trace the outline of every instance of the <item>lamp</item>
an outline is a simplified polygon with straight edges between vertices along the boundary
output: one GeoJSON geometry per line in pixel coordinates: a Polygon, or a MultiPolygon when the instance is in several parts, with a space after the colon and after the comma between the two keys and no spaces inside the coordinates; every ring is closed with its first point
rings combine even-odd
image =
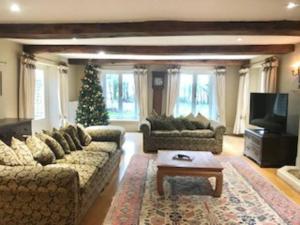
{"type": "Polygon", "coordinates": [[[294,65],[293,66],[292,75],[294,76],[298,76],[298,88],[300,88],[300,62],[294,65]]]}

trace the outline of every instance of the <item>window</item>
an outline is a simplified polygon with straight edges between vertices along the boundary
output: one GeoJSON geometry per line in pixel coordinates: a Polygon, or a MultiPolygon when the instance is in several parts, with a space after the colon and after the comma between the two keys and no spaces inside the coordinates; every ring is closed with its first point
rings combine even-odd
{"type": "Polygon", "coordinates": [[[123,120],[138,120],[138,112],[137,105],[135,97],[135,91],[134,78],[133,73],[129,72],[105,72],[103,78],[103,91],[105,96],[106,102],[106,106],[109,113],[110,119],[123,120]]]}
{"type": "Polygon", "coordinates": [[[45,117],[45,88],[44,71],[40,69],[36,69],[35,72],[35,87],[34,106],[34,118],[35,120],[44,119],[45,117]]]}
{"type": "Polygon", "coordinates": [[[180,76],[180,85],[179,94],[175,108],[175,116],[187,115],[190,113],[196,114],[200,112],[200,113],[209,118],[212,118],[212,88],[212,82],[211,75],[207,74],[191,73],[182,73],[180,76]]]}

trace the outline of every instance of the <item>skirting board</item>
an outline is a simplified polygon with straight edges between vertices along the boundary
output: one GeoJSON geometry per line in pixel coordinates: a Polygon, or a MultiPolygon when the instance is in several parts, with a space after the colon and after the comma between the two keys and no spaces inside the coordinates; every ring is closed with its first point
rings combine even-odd
{"type": "Polygon", "coordinates": [[[294,176],[288,172],[288,170],[293,169],[299,169],[300,171],[300,168],[295,166],[285,166],[277,170],[277,175],[292,187],[297,191],[300,192],[300,180],[298,179],[294,176]]]}

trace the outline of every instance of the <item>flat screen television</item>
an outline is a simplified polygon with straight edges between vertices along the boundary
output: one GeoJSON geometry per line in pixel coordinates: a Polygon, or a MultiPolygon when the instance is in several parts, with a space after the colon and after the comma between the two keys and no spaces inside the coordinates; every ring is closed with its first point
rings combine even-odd
{"type": "Polygon", "coordinates": [[[286,128],[288,111],[288,94],[282,93],[251,93],[250,98],[250,111],[249,124],[264,128],[267,131],[277,133],[281,133],[286,132],[286,128]]]}

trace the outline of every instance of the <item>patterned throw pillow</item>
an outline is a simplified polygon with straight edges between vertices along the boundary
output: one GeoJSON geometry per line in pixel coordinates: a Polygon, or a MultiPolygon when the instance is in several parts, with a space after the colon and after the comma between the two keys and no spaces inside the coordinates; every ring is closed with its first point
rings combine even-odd
{"type": "Polygon", "coordinates": [[[184,123],[182,118],[174,118],[173,117],[172,122],[176,129],[180,131],[186,129],[186,127],[184,123]]]}
{"type": "Polygon", "coordinates": [[[66,154],[70,154],[71,152],[70,147],[67,141],[63,135],[58,131],[53,131],[52,133],[52,137],[61,145],[63,149],[66,154]]]}
{"type": "Polygon", "coordinates": [[[197,129],[197,125],[191,121],[187,119],[183,118],[182,121],[182,122],[187,130],[193,130],[197,129]]]}
{"type": "Polygon", "coordinates": [[[188,120],[197,128],[195,129],[207,129],[209,127],[210,121],[203,116],[199,113],[196,117],[192,114],[190,114],[184,118],[188,120]]]}
{"type": "Polygon", "coordinates": [[[52,136],[52,132],[47,130],[43,130],[43,133],[48,135],[51,136],[52,136]]]}
{"type": "Polygon", "coordinates": [[[13,149],[21,163],[26,166],[37,166],[38,164],[34,159],[32,154],[30,150],[27,145],[23,142],[13,137],[12,140],[11,144],[11,148],[13,149]]]}
{"type": "Polygon", "coordinates": [[[198,113],[196,117],[195,116],[196,121],[200,122],[204,127],[204,129],[205,129],[209,128],[210,124],[210,120],[208,119],[200,113],[198,113]]]}
{"type": "Polygon", "coordinates": [[[77,128],[78,134],[81,144],[81,145],[86,146],[88,146],[90,144],[92,140],[91,136],[87,133],[85,129],[81,124],[77,124],[77,128]]]}
{"type": "Polygon", "coordinates": [[[33,155],[34,159],[43,165],[51,164],[55,162],[55,156],[54,154],[49,147],[45,143],[35,136],[31,136],[26,139],[26,143],[33,155]]]}
{"type": "Polygon", "coordinates": [[[21,161],[18,158],[15,152],[8,146],[3,142],[0,139],[0,165],[11,166],[19,166],[23,165],[21,161]]]}
{"type": "Polygon", "coordinates": [[[48,135],[43,133],[38,133],[37,136],[39,138],[49,146],[49,147],[55,155],[56,159],[61,159],[63,158],[65,154],[63,149],[62,147],[55,139],[48,135]]]}
{"type": "Polygon", "coordinates": [[[77,127],[76,127],[73,125],[68,125],[65,129],[64,127],[64,131],[70,135],[72,139],[75,144],[76,148],[76,150],[82,150],[83,148],[80,142],[77,131],[77,127]]]}
{"type": "Polygon", "coordinates": [[[69,134],[62,130],[58,131],[61,133],[67,142],[69,146],[71,151],[76,151],[76,146],[73,140],[69,134]]]}

